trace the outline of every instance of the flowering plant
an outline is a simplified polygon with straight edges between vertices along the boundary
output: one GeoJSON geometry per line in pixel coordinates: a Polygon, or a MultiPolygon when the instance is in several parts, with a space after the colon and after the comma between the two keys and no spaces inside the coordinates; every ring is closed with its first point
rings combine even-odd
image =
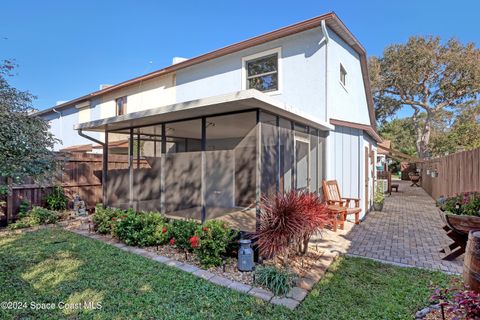
{"type": "Polygon", "coordinates": [[[480,216],[480,192],[464,192],[453,197],[447,198],[442,197],[437,201],[437,205],[443,210],[457,215],[461,215],[480,216]]]}
{"type": "Polygon", "coordinates": [[[200,238],[197,236],[192,236],[189,241],[190,241],[191,247],[194,249],[196,249],[200,247],[200,238]]]}
{"type": "Polygon", "coordinates": [[[443,289],[436,288],[430,299],[431,301],[440,305],[443,319],[445,319],[444,310],[448,311],[456,315],[454,319],[462,319],[473,320],[480,319],[480,293],[471,290],[457,279],[455,279],[449,288],[443,289]]]}

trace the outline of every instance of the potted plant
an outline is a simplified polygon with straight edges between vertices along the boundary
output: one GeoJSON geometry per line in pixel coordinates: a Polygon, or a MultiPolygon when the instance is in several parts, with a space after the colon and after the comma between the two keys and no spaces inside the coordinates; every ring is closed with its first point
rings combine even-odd
{"type": "Polygon", "coordinates": [[[382,211],[384,203],[385,198],[382,185],[377,183],[376,186],[374,197],[374,201],[373,206],[375,211],[382,211]]]}

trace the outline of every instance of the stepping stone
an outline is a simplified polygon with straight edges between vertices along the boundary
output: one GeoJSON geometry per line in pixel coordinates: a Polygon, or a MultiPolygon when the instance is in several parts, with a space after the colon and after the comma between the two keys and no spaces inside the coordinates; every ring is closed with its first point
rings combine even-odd
{"type": "Polygon", "coordinates": [[[290,298],[280,297],[279,297],[276,296],[272,298],[270,302],[274,304],[284,306],[290,309],[291,310],[295,309],[299,304],[299,301],[290,298]]]}

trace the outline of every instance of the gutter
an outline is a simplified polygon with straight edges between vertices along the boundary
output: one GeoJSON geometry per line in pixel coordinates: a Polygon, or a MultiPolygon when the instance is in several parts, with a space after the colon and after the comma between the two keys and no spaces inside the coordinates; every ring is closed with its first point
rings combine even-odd
{"type": "Polygon", "coordinates": [[[102,146],[105,146],[105,143],[98,140],[94,138],[83,133],[82,129],[79,129],[78,132],[79,136],[80,136],[96,143],[102,146]]]}

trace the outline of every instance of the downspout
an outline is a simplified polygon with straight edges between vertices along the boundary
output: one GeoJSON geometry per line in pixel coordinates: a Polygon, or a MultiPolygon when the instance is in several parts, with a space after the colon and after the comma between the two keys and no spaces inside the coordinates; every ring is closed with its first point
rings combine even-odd
{"type": "MultiPolygon", "coordinates": [[[[324,77],[324,84],[325,82],[324,89],[325,99],[324,103],[325,107],[325,122],[327,123],[329,122],[328,109],[328,44],[330,40],[325,20],[321,20],[321,28],[323,36],[321,42],[325,41],[325,54],[324,77]]],[[[325,152],[326,154],[324,158],[325,160],[325,178],[330,178],[329,166],[331,156],[331,152],[329,152],[329,139],[331,138],[330,133],[325,139],[325,152]]]]}
{"type": "Polygon", "coordinates": [[[60,139],[62,142],[63,145],[63,117],[61,112],[56,110],[55,108],[51,108],[53,109],[51,110],[59,115],[60,123],[60,137],[61,135],[60,139]]]}
{"type": "Polygon", "coordinates": [[[105,145],[105,143],[98,140],[94,138],[83,133],[82,129],[78,129],[78,132],[79,136],[80,136],[87,139],[100,145],[103,146],[105,145]]]}

